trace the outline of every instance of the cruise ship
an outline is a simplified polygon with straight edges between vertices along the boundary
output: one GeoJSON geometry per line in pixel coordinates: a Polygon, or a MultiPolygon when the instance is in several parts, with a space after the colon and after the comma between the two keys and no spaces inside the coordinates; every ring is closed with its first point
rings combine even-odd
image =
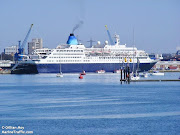
{"type": "MultiPolygon", "coordinates": [[[[115,35],[115,41],[114,45],[109,45],[108,41],[105,41],[102,45],[99,40],[96,45],[92,45],[94,46],[88,48],[84,45],[79,43],[78,42],[77,38],[75,37],[73,33],[72,32],[68,38],[68,39],[66,44],[63,44],[59,45],[54,49],[42,48],[44,49],[36,49],[33,54],[34,55],[29,56],[29,59],[26,59],[20,62],[19,61],[19,65],[26,64],[31,64],[32,68],[35,71],[27,71],[29,74],[29,72],[40,73],[59,73],[60,71],[64,73],[79,73],[83,71],[90,72],[96,72],[99,70],[103,70],[106,72],[115,72],[115,71],[123,68],[129,66],[131,72],[134,70],[141,72],[147,71],[149,70],[156,64],[157,60],[153,60],[149,58],[148,54],[144,51],[143,50],[139,50],[135,47],[127,47],[126,44],[122,45],[120,44],[120,40],[119,35],[115,35]]],[[[18,70],[18,65],[17,68],[13,68],[17,70],[18,70]]]]}

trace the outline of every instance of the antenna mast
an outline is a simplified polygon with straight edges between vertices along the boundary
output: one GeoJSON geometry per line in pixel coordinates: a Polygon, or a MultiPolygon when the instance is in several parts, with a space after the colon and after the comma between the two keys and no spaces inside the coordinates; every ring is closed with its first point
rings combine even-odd
{"type": "Polygon", "coordinates": [[[92,39],[91,37],[89,41],[86,42],[90,42],[90,47],[92,47],[93,42],[97,42],[93,40],[92,39]]]}

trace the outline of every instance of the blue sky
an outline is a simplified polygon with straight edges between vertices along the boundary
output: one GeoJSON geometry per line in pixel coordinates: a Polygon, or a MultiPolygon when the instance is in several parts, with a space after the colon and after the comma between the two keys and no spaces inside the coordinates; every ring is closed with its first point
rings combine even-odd
{"type": "Polygon", "coordinates": [[[180,46],[180,0],[0,0],[0,49],[1,52],[7,46],[16,45],[19,40],[23,40],[32,22],[34,25],[32,31],[28,40],[29,41],[33,38],[42,38],[44,47],[54,48],[61,43],[66,43],[67,39],[73,28],[79,21],[83,21],[83,25],[75,31],[75,35],[78,35],[81,42],[88,46],[89,44],[87,41],[91,38],[102,43],[106,40],[108,40],[107,32],[104,26],[107,24],[112,36],[116,33],[120,35],[122,45],[126,42],[127,46],[132,46],[133,38],[133,26],[135,30],[135,44],[138,49],[142,49],[149,53],[155,52],[156,53],[174,53],[177,46],[180,46]]]}

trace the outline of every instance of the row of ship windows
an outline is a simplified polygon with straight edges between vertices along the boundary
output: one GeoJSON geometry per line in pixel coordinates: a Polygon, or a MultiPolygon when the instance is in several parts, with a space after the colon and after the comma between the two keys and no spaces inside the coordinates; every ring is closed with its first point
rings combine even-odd
{"type": "MultiPolygon", "coordinates": [[[[47,60],[47,62],[81,62],[81,60],[47,60]]],[[[86,62],[88,62],[87,60],[86,62]]]]}
{"type": "MultiPolygon", "coordinates": [[[[100,57],[98,58],[101,59],[123,59],[128,57],[100,57]]],[[[147,59],[147,57],[140,57],[140,59],[147,59]]],[[[129,56],[128,59],[133,59],[130,57],[129,56]]],[[[137,59],[135,56],[134,59],[137,59]]]]}
{"type": "Polygon", "coordinates": [[[53,53],[53,55],[83,55],[80,53],[73,54],[69,53],[53,53]]]}
{"type": "MultiPolygon", "coordinates": [[[[99,59],[125,59],[122,57],[99,57],[99,59]]],[[[57,58],[61,59],[72,58],[82,58],[80,57],[76,56],[78,57],[48,57],[51,58],[57,58]]],[[[98,57],[85,57],[88,59],[98,59],[98,57]]],[[[145,57],[140,57],[140,59],[148,59],[145,57]]],[[[131,59],[133,58],[128,58],[131,59]]],[[[135,59],[136,59],[136,58],[135,57],[135,59]]]]}
{"type": "MultiPolygon", "coordinates": [[[[60,63],[65,62],[82,62],[81,60],[47,60],[47,62],[62,62],[60,63]]],[[[91,62],[90,61],[90,60],[83,60],[83,62],[91,62]]],[[[94,62],[98,62],[100,60],[94,60],[94,62]]],[[[108,61],[112,61],[110,60],[105,60],[108,61]]]]}
{"type": "MultiPolygon", "coordinates": [[[[119,57],[99,57],[99,59],[122,59],[122,57],[118,58],[119,57]]],[[[62,59],[67,58],[82,58],[80,57],[48,57],[51,58],[58,58],[62,59]]],[[[98,59],[98,57],[85,57],[88,59],[98,59]]]]}
{"type": "Polygon", "coordinates": [[[39,53],[42,52],[51,52],[51,50],[36,50],[34,51],[39,53]]]}
{"type": "MultiPolygon", "coordinates": [[[[80,60],[46,60],[49,62],[54,62],[55,61],[59,62],[63,62],[72,61],[70,62],[75,61],[82,61],[80,60]]],[[[111,60],[107,59],[104,61],[118,61],[114,59],[115,60],[111,60]]],[[[95,61],[102,61],[99,59],[94,59],[96,60],[92,60],[95,61]]],[[[83,60],[86,61],[91,61],[89,60],[83,60]]]]}
{"type": "Polygon", "coordinates": [[[80,57],[48,57],[51,58],[58,58],[62,59],[67,58],[82,58],[80,57]]]}
{"type": "Polygon", "coordinates": [[[122,59],[122,57],[99,57],[99,59],[122,59]]]}
{"type": "Polygon", "coordinates": [[[107,49],[85,49],[85,50],[90,52],[95,51],[103,51],[101,52],[106,51],[111,51],[116,52],[114,51],[119,52],[125,52],[134,51],[130,49],[131,50],[127,49],[129,50],[124,50],[120,49],[122,50],[116,49],[109,49],[105,48],[107,49]]]}
{"type": "MultiPolygon", "coordinates": [[[[82,62],[81,60],[47,60],[47,62],[82,62]]],[[[83,62],[91,62],[90,61],[90,60],[83,60],[83,62]]],[[[100,60],[93,60],[97,62],[100,60]]],[[[108,60],[106,61],[110,61],[112,60],[108,60]]]]}
{"type": "Polygon", "coordinates": [[[58,52],[83,52],[83,50],[55,50],[58,52]]]}

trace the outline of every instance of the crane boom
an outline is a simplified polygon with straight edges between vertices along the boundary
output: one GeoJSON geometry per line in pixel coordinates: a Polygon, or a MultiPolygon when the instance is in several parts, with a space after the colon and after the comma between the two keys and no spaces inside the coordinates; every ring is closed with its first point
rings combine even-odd
{"type": "Polygon", "coordinates": [[[107,27],[107,25],[105,25],[105,27],[107,31],[107,32],[111,45],[114,45],[114,43],[112,39],[111,35],[107,27]]]}
{"type": "Polygon", "coordinates": [[[15,53],[15,60],[18,61],[22,60],[22,56],[24,51],[24,48],[26,44],[31,31],[33,24],[31,24],[30,29],[29,27],[28,33],[27,33],[25,38],[22,44],[21,45],[21,41],[19,41],[19,46],[18,51],[19,52],[15,53]]]}
{"type": "Polygon", "coordinates": [[[33,25],[32,23],[27,34],[21,46],[21,48],[24,48],[26,43],[27,43],[27,40],[30,34],[31,30],[33,26],[33,25]]]}

